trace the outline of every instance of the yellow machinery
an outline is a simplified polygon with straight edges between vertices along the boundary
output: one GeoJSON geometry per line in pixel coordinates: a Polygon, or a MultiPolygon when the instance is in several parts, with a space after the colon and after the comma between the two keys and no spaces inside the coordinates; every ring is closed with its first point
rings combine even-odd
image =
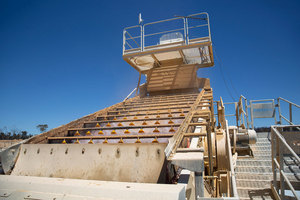
{"type": "MultiPolygon", "coordinates": [[[[209,19],[207,12],[198,14],[174,18],[146,24],[141,19],[139,25],[125,28],[123,34],[123,59],[137,70],[140,75],[135,97],[126,99],[122,102],[31,138],[2,152],[1,156],[3,169],[6,176],[0,177],[5,188],[0,193],[4,199],[15,198],[43,199],[47,196],[51,199],[154,199],[183,199],[222,198],[227,197],[233,199],[237,198],[237,193],[233,165],[232,149],[235,145],[236,137],[235,131],[229,132],[225,118],[223,100],[218,101],[217,110],[214,111],[213,91],[210,85],[209,79],[196,77],[199,68],[214,66],[209,19]],[[147,76],[145,84],[139,84],[143,75],[147,76]],[[172,29],[168,28],[168,24],[174,25],[172,29]],[[235,142],[230,142],[231,137],[235,142]],[[216,119],[214,112],[218,114],[216,119]]],[[[246,129],[242,141],[250,142],[251,138],[246,129]]]]}

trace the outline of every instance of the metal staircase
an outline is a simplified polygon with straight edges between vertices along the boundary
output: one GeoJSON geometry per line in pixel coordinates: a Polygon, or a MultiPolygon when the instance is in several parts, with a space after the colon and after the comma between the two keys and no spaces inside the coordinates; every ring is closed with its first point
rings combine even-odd
{"type": "Polygon", "coordinates": [[[259,133],[256,144],[250,145],[251,149],[253,153],[253,157],[245,158],[238,158],[237,160],[235,172],[236,172],[236,178],[237,188],[240,199],[273,199],[272,192],[270,188],[270,184],[272,179],[271,151],[271,144],[267,137],[269,133],[259,133]]]}

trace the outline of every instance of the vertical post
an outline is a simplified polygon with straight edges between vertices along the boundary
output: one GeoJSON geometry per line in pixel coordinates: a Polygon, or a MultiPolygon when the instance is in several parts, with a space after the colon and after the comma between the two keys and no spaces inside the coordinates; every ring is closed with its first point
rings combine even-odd
{"type": "Polygon", "coordinates": [[[142,51],[144,51],[145,43],[145,36],[144,38],[145,33],[143,32],[145,32],[144,27],[144,25],[142,25],[142,51]]]}
{"type": "Polygon", "coordinates": [[[254,128],[254,123],[253,120],[254,122],[253,117],[253,111],[252,102],[250,99],[250,106],[251,120],[251,125],[253,130],[254,128]]]}
{"type": "Polygon", "coordinates": [[[276,159],[276,142],[275,137],[276,137],[273,129],[275,128],[271,127],[271,152],[272,164],[273,180],[273,185],[275,188],[278,194],[277,174],[277,167],[274,160],[276,159]]]}
{"type": "Polygon", "coordinates": [[[136,95],[135,96],[139,95],[138,94],[138,92],[140,84],[141,76],[141,72],[139,72],[139,77],[138,84],[136,90],[136,95]]]}
{"type": "Polygon", "coordinates": [[[213,133],[215,130],[215,120],[214,109],[213,98],[211,98],[210,101],[211,116],[212,128],[213,133]]]}
{"type": "Polygon", "coordinates": [[[249,122],[248,108],[247,99],[245,99],[245,105],[246,115],[247,125],[247,129],[249,129],[249,125],[250,127],[249,122]]]}
{"type": "Polygon", "coordinates": [[[293,104],[289,103],[289,117],[290,125],[294,124],[292,122],[292,105],[293,104]]]}
{"type": "Polygon", "coordinates": [[[141,45],[140,49],[141,47],[141,52],[144,51],[144,44],[143,46],[144,40],[144,36],[143,38],[144,34],[144,29],[143,20],[140,12],[139,14],[139,23],[141,30],[141,37],[140,35],[141,39],[140,44],[141,45]]]}
{"type": "Polygon", "coordinates": [[[194,173],[195,175],[195,199],[197,200],[201,197],[204,197],[204,185],[203,176],[203,172],[196,172],[194,173]]]}
{"type": "Polygon", "coordinates": [[[220,116],[221,118],[219,110],[220,102],[221,101],[217,101],[217,112],[218,116],[217,114],[218,118],[218,128],[220,128],[221,127],[220,122],[220,116]]]}
{"type": "Polygon", "coordinates": [[[274,109],[274,118],[275,124],[277,124],[276,113],[275,100],[274,98],[272,101],[274,109]]]}
{"type": "Polygon", "coordinates": [[[236,125],[238,129],[239,126],[239,111],[237,102],[234,102],[235,109],[236,121],[236,125]]]}
{"type": "Polygon", "coordinates": [[[143,38],[144,40],[143,35],[144,35],[143,32],[143,25],[140,25],[141,31],[141,39],[140,44],[141,42],[140,46],[141,44],[140,50],[141,48],[141,52],[144,50],[143,45],[143,38]]]}
{"type": "Polygon", "coordinates": [[[208,150],[209,166],[209,176],[212,176],[213,174],[213,160],[212,149],[212,145],[211,132],[212,134],[211,127],[211,122],[208,122],[210,123],[206,126],[207,128],[207,140],[208,150]]]}
{"type": "Polygon", "coordinates": [[[187,38],[186,25],[186,20],[187,19],[183,18],[184,26],[184,37],[185,43],[187,46],[187,38]]]}
{"type": "Polygon", "coordinates": [[[126,46],[125,48],[126,42],[126,30],[123,30],[123,50],[122,55],[124,55],[124,53],[126,49],[125,50],[126,46]]]}
{"type": "MultiPolygon", "coordinates": [[[[283,156],[283,149],[280,149],[281,147],[281,142],[280,140],[276,141],[279,143],[277,145],[279,146],[279,160],[280,170],[279,168],[280,176],[280,191],[281,199],[286,199],[284,198],[285,194],[285,187],[284,178],[282,174],[282,172],[284,172],[283,156]]],[[[284,146],[283,144],[282,147],[284,146]]]]}
{"type": "Polygon", "coordinates": [[[245,117],[243,112],[241,116],[242,116],[242,121],[244,125],[246,125],[245,122],[245,117]]]}
{"type": "Polygon", "coordinates": [[[211,40],[211,33],[210,26],[209,17],[208,13],[206,13],[207,19],[208,28],[209,38],[210,42],[211,40]]]}
{"type": "Polygon", "coordinates": [[[281,113],[280,104],[280,100],[278,97],[277,102],[278,108],[279,118],[279,122],[281,126],[282,124],[282,120],[281,113]]]}
{"type": "Polygon", "coordinates": [[[186,43],[188,46],[189,42],[189,33],[188,20],[189,19],[185,18],[186,24],[186,43]]]}

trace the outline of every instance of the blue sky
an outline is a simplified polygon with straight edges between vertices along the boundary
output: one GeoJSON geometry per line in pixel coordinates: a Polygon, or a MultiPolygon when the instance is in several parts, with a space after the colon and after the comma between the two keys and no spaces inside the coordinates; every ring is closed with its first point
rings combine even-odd
{"type": "MultiPolygon", "coordinates": [[[[121,101],[137,85],[138,73],[122,59],[122,31],[124,27],[138,24],[138,13],[142,13],[143,19],[147,22],[170,18],[176,15],[185,15],[205,11],[210,14],[212,38],[216,52],[221,61],[227,84],[234,98],[241,93],[249,99],[275,98],[281,96],[299,104],[300,44],[300,1],[295,0],[283,1],[270,0],[246,1],[215,1],[189,0],[181,1],[177,0],[167,1],[98,1],[92,0],[86,1],[70,0],[66,1],[50,0],[37,1],[29,0],[24,1],[2,0],[0,6],[0,128],[5,127],[26,130],[32,134],[38,133],[35,125],[47,123],[51,129],[121,101]]],[[[214,68],[200,69],[197,74],[202,77],[209,77],[214,91],[214,98],[223,97],[224,101],[232,101],[221,75],[219,61],[214,68]]],[[[299,121],[300,112],[293,117],[299,121]]]]}

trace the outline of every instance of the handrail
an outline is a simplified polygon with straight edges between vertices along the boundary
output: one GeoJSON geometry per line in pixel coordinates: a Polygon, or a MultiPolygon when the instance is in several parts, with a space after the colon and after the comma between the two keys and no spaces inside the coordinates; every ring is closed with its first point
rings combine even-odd
{"type": "Polygon", "coordinates": [[[143,35],[145,36],[149,36],[158,35],[164,33],[174,32],[175,31],[184,30],[184,28],[177,28],[179,29],[174,29],[166,31],[163,31],[155,33],[143,35]]]}
{"type": "Polygon", "coordinates": [[[227,149],[229,156],[229,163],[231,175],[231,185],[233,196],[233,197],[237,197],[238,199],[238,194],[236,184],[235,174],[233,165],[232,160],[232,154],[231,147],[230,143],[231,144],[230,140],[229,133],[228,121],[226,119],[226,132],[225,130],[226,136],[226,141],[227,141],[226,143],[227,149]]]}
{"type": "Polygon", "coordinates": [[[300,164],[300,159],[299,157],[288,144],[287,144],[285,139],[284,138],[276,128],[277,127],[283,128],[290,127],[299,127],[300,125],[296,125],[292,126],[272,126],[272,128],[273,128],[275,132],[278,137],[278,138],[290,152],[296,159],[300,164]]]}
{"type": "Polygon", "coordinates": [[[299,127],[299,125],[295,125],[293,126],[289,125],[285,126],[280,126],[276,125],[278,126],[271,126],[271,139],[272,159],[272,163],[273,179],[271,187],[276,196],[279,197],[279,188],[280,190],[280,197],[281,199],[285,199],[285,187],[286,183],[289,188],[297,199],[300,199],[294,188],[290,182],[287,176],[285,175],[283,163],[283,149],[281,145],[286,148],[291,155],[298,161],[297,165],[300,166],[300,158],[288,144],[282,135],[277,129],[280,128],[288,128],[299,127]],[[280,179],[280,189],[277,183],[277,170],[279,171],[280,179]]]}
{"type": "Polygon", "coordinates": [[[284,101],[297,107],[300,108],[300,106],[296,104],[281,97],[278,97],[278,99],[280,99],[284,101]]]}
{"type": "Polygon", "coordinates": [[[146,26],[160,23],[171,21],[179,19],[182,19],[182,17],[174,17],[176,18],[171,18],[163,20],[152,22],[144,24],[144,26],[146,26]]]}
{"type": "MultiPolygon", "coordinates": [[[[123,101],[124,102],[136,91],[141,87],[145,85],[145,83],[139,84],[138,82],[138,86],[131,91],[123,101]]],[[[137,93],[136,94],[137,96],[137,93]]]]}
{"type": "Polygon", "coordinates": [[[245,111],[243,109],[244,113],[245,117],[246,117],[247,129],[251,128],[250,127],[249,116],[248,109],[248,105],[247,98],[242,95],[239,97],[242,99],[244,99],[244,103],[245,111]]]}
{"type": "MultiPolygon", "coordinates": [[[[224,102],[223,105],[235,105],[235,113],[226,114],[223,116],[228,117],[236,117],[237,128],[239,126],[238,122],[239,122],[245,125],[247,129],[251,128],[249,126],[250,122],[249,121],[248,104],[247,100],[242,94],[238,102],[224,102]],[[246,117],[246,122],[245,120],[246,117]]],[[[213,115],[218,115],[218,113],[217,113],[213,115]]],[[[218,101],[216,101],[217,103],[218,105],[218,101]]]]}
{"type": "Polygon", "coordinates": [[[226,117],[225,113],[225,109],[223,101],[221,97],[220,96],[220,101],[217,101],[217,113],[219,126],[225,129],[226,125],[226,121],[225,117],[226,117]]]}
{"type": "Polygon", "coordinates": [[[251,116],[251,126],[253,130],[254,128],[254,118],[274,118],[275,124],[277,124],[276,115],[276,110],[275,99],[263,99],[259,100],[250,100],[250,106],[249,104],[251,116]],[[260,102],[259,104],[263,105],[266,104],[272,104],[273,108],[272,106],[273,111],[272,116],[269,112],[269,115],[265,116],[254,116],[254,106],[253,102],[260,102]],[[270,102],[268,103],[261,103],[263,102],[270,102]]]}
{"type": "Polygon", "coordinates": [[[124,102],[138,89],[136,88],[134,88],[123,101],[124,102]]]}
{"type": "Polygon", "coordinates": [[[292,106],[295,106],[296,108],[300,108],[300,106],[295,103],[292,102],[285,99],[281,97],[278,97],[277,100],[278,107],[279,117],[279,123],[282,124],[282,118],[291,125],[294,125],[292,118],[292,106]],[[289,119],[288,119],[284,116],[282,115],[281,110],[280,104],[280,100],[281,100],[289,104],[289,119]]]}
{"type": "MultiPolygon", "coordinates": [[[[140,46],[139,45],[134,39],[128,31],[125,32],[129,35],[130,39],[131,39],[136,43],[139,48],[140,46]]],[[[127,39],[126,38],[126,40],[127,40],[127,39]]]]}
{"type": "MultiPolygon", "coordinates": [[[[195,38],[189,39],[193,34],[189,33],[189,30],[195,29],[200,27],[202,31],[206,26],[205,38],[207,38],[209,42],[210,40],[211,42],[211,37],[209,17],[208,13],[204,12],[200,13],[198,13],[186,16],[181,16],[163,20],[147,23],[144,24],[142,23],[138,25],[127,27],[123,29],[123,55],[128,54],[129,54],[128,50],[135,48],[126,41],[130,40],[134,41],[137,46],[140,47],[138,51],[140,52],[147,51],[146,47],[151,46],[153,46],[153,44],[148,44],[150,45],[145,46],[145,41],[146,41],[153,43],[149,37],[152,36],[160,35],[166,33],[174,32],[179,31],[183,31],[184,36],[183,40],[184,44],[188,45],[195,38]],[[165,30],[152,33],[145,34],[145,27],[149,27],[149,26],[161,23],[169,22],[177,20],[181,20],[182,18],[182,22],[178,22],[177,25],[179,28],[171,29],[173,30],[167,29],[165,30]],[[190,26],[189,25],[189,20],[192,19],[201,19],[205,20],[205,23],[200,22],[196,22],[199,24],[194,24],[190,26]],[[135,38],[140,38],[141,40],[140,45],[136,42],[135,38]],[[133,30],[135,34],[133,36],[128,32],[133,30]],[[200,15],[201,16],[205,15],[205,17],[201,18],[199,18],[195,17],[200,15]],[[129,38],[127,38],[126,34],[128,34],[129,38]],[[146,40],[145,39],[145,37],[149,38],[146,40]],[[140,28],[140,30],[137,29],[140,28]],[[139,36],[134,36],[137,35],[139,36]]],[[[199,35],[199,33],[195,33],[198,39],[199,38],[203,38],[200,36],[204,34],[199,35]]],[[[152,38],[152,40],[157,40],[153,38],[152,38]]],[[[202,40],[198,43],[203,42],[202,40]]],[[[164,26],[162,27],[166,27],[168,26],[164,26]]]]}
{"type": "MultiPolygon", "coordinates": [[[[250,100],[250,105],[248,105],[248,101],[247,98],[242,95],[241,94],[239,101],[237,102],[226,102],[222,104],[227,105],[235,104],[236,106],[236,113],[225,114],[225,117],[233,117],[238,115],[242,115],[237,118],[237,122],[238,121],[242,120],[244,125],[246,125],[245,122],[245,117],[247,125],[246,128],[249,129],[251,128],[254,129],[254,126],[252,109],[250,109],[251,115],[251,121],[249,121],[249,110],[247,109],[251,108],[253,102],[273,102],[275,107],[275,112],[274,116],[275,124],[283,124],[282,119],[283,119],[291,125],[294,125],[292,117],[292,106],[295,106],[296,108],[300,108],[300,105],[297,104],[285,99],[281,97],[277,97],[277,105],[276,106],[274,101],[276,100],[276,99],[270,99],[254,100],[250,100]],[[289,119],[282,114],[281,109],[281,101],[282,101],[289,104],[289,119]],[[237,107],[240,103],[241,112],[237,112],[238,107],[237,107]],[[279,122],[276,121],[276,116],[278,115],[275,113],[278,112],[279,118],[279,122]],[[276,107],[277,107],[277,111],[276,112],[276,107]]],[[[296,129],[300,130],[300,128],[296,127],[296,129]]],[[[216,112],[214,115],[218,115],[216,112]]]]}

